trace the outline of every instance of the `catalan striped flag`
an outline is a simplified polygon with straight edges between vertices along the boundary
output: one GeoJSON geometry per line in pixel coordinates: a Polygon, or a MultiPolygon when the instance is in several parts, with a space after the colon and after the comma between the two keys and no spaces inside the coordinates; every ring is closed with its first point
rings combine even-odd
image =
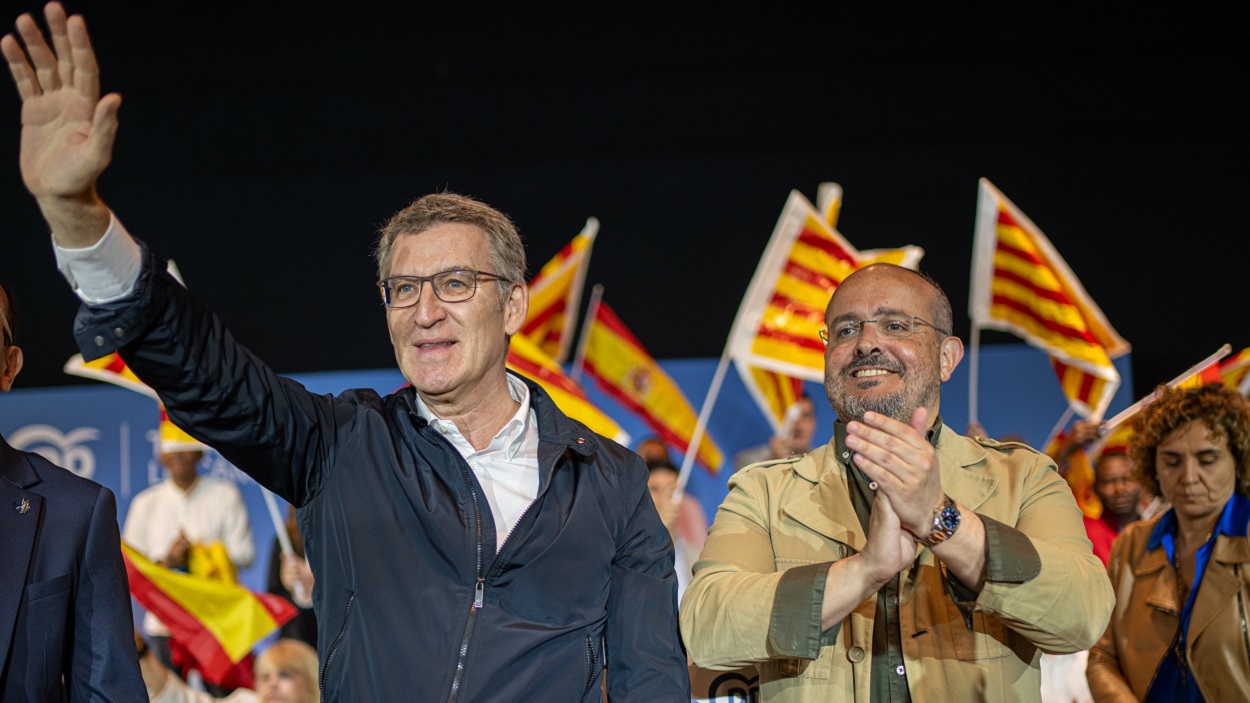
{"type": "Polygon", "coordinates": [[[237,584],[168,570],[152,562],[124,542],[122,548],[132,594],[144,608],[158,617],[170,630],[171,640],[180,643],[191,656],[207,682],[219,684],[235,673],[236,665],[246,657],[260,640],[292,618],[297,612],[293,605],[280,597],[270,594],[253,592],[237,584]]]}
{"type": "Polygon", "coordinates": [[[972,270],[970,309],[974,332],[987,328],[1009,331],[1046,352],[1051,358],[1065,394],[1073,410],[1084,418],[1101,419],[1121,381],[1111,360],[1129,352],[1130,346],[1113,329],[1061,256],[1037,226],[987,180],[981,178],[972,270]]]}
{"type": "Polygon", "coordinates": [[[1239,391],[1243,395],[1250,395],[1250,348],[1246,348],[1222,361],[1219,366],[1222,383],[1228,388],[1239,391]]]}
{"type": "Polygon", "coordinates": [[[819,381],[823,379],[824,346],[817,335],[824,323],[824,312],[835,287],[852,272],[872,263],[892,263],[915,269],[924,251],[917,246],[867,251],[857,251],[800,192],[792,190],[739,309],[728,342],[729,352],[744,379],[749,384],[750,368],[757,368],[804,380],[819,381]]]}
{"type": "Polygon", "coordinates": [[[566,362],[571,345],[578,308],[594,241],[599,228],[599,221],[593,217],[588,219],[584,229],[549,261],[542,268],[529,285],[530,300],[528,315],[520,333],[537,344],[542,351],[558,363],[566,362]]]}
{"type": "MultiPolygon", "coordinates": [[[[681,390],[607,305],[600,302],[589,315],[587,330],[584,334],[583,368],[607,394],[638,415],[666,442],[687,454],[697,421],[696,413],[681,390]]],[[[718,471],[723,461],[721,450],[706,434],[699,444],[697,460],[712,472],[718,471]]]]}
{"type": "Polygon", "coordinates": [[[540,349],[537,344],[522,335],[514,335],[511,340],[506,361],[507,367],[539,384],[562,412],[584,424],[593,431],[628,447],[631,438],[616,422],[590,402],[581,388],[564,373],[560,366],[540,349]]]}
{"type": "MultiPolygon", "coordinates": [[[[785,414],[802,396],[804,380],[778,372],[743,364],[738,366],[739,374],[746,389],[766,417],[775,432],[781,432],[785,422],[785,414]]],[[[816,206],[824,222],[832,229],[836,229],[842,203],[842,188],[838,183],[826,182],[818,185],[816,206]]]]}

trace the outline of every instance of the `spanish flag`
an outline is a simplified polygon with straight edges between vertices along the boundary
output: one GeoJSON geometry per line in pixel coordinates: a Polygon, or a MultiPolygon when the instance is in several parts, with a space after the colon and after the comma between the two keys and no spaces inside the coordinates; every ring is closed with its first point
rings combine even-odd
{"type": "Polygon", "coordinates": [[[570,417],[581,422],[593,431],[626,446],[631,442],[629,435],[614,421],[590,402],[581,388],[566,375],[557,363],[541,351],[537,344],[521,334],[512,336],[506,361],[507,367],[539,384],[561,410],[570,417]]]}
{"type": "MultiPolygon", "coordinates": [[[[682,391],[606,304],[600,302],[590,314],[588,328],[585,334],[583,367],[606,393],[642,418],[665,442],[677,447],[683,453],[688,452],[697,420],[697,415],[682,391]]],[[[723,459],[721,451],[709,437],[703,436],[696,459],[712,472],[718,471],[723,459]]]]}
{"type": "Polygon", "coordinates": [[[122,548],[132,594],[145,609],[157,616],[170,632],[171,640],[182,645],[191,656],[207,682],[218,684],[225,680],[261,639],[294,617],[296,610],[293,605],[276,595],[252,592],[236,583],[168,570],[152,562],[124,542],[122,548]]]}
{"type": "Polygon", "coordinates": [[[980,180],[972,269],[970,309],[974,332],[987,328],[1011,332],[1050,355],[1064,392],[1073,410],[1086,419],[1101,419],[1121,381],[1111,360],[1129,352],[1130,346],[1117,334],[1074,274],[1041,230],[985,178],[980,180]]]}
{"type": "Polygon", "coordinates": [[[559,363],[566,361],[572,340],[585,277],[593,244],[599,228],[599,221],[593,217],[588,219],[584,228],[576,237],[545,264],[529,285],[530,300],[528,316],[520,333],[536,344],[544,354],[559,363]]]}

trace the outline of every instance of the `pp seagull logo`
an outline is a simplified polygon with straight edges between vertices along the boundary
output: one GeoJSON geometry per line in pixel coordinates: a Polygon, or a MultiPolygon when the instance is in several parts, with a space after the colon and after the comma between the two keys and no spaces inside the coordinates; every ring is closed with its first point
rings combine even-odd
{"type": "Polygon", "coordinates": [[[96,462],[94,452],[84,443],[99,439],[100,431],[93,427],[80,427],[64,433],[54,426],[41,424],[32,424],[18,429],[9,439],[10,444],[17,449],[37,453],[52,463],[67,469],[84,478],[90,478],[95,474],[96,462]]]}

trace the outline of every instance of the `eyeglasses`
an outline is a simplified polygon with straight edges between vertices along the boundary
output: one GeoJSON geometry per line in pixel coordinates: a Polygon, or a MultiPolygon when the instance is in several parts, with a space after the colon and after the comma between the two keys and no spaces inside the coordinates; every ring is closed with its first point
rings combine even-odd
{"type": "Polygon", "coordinates": [[[405,308],[418,304],[424,283],[428,280],[435,295],[441,301],[447,303],[456,303],[468,301],[476,294],[478,277],[485,277],[506,281],[508,280],[493,273],[465,269],[440,272],[429,276],[396,276],[378,282],[384,304],[389,308],[405,308]]]}
{"type": "Polygon", "coordinates": [[[893,316],[872,320],[844,320],[837,323],[831,331],[825,326],[819,332],[820,339],[828,346],[839,346],[852,342],[861,335],[865,324],[872,323],[876,325],[878,333],[884,337],[894,339],[904,339],[913,335],[918,325],[929,327],[945,336],[950,336],[950,332],[936,326],[917,316],[893,316]]]}

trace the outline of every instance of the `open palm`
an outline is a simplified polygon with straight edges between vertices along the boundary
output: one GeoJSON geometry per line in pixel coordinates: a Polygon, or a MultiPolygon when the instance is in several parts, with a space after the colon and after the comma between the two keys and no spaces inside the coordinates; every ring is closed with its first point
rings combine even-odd
{"type": "Polygon", "coordinates": [[[25,185],[36,198],[79,198],[93,194],[95,181],[109,163],[117,126],[116,116],[121,97],[113,94],[100,99],[97,66],[85,25],[80,17],[67,18],[59,4],[52,3],[45,9],[54,51],[49,46],[29,15],[20,16],[16,24],[26,52],[11,34],[0,40],[0,46],[23,102],[20,166],[25,185]]]}

